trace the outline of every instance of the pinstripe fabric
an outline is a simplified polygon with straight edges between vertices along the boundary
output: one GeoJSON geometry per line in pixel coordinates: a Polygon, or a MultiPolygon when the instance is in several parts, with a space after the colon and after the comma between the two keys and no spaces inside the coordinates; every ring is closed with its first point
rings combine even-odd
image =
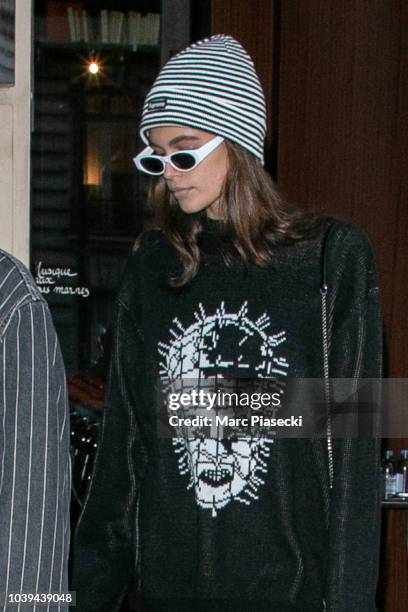
{"type": "Polygon", "coordinates": [[[162,69],[145,100],[140,128],[140,134],[144,142],[148,144],[147,131],[160,125],[185,125],[214,133],[239,144],[249,151],[263,162],[263,149],[266,130],[266,111],[264,94],[252,60],[240,44],[230,36],[220,34],[197,42],[170,59],[162,69]]]}
{"type": "MultiPolygon", "coordinates": [[[[70,477],[69,440],[69,427],[64,366],[57,338],[49,310],[27,269],[11,256],[0,250],[0,535],[0,593],[3,599],[5,593],[46,593],[67,592],[67,563],[70,531],[69,521],[70,477]]],[[[21,610],[68,610],[67,604],[43,606],[25,604],[21,610]]],[[[19,606],[0,605],[0,612],[19,610],[19,606]]]]}

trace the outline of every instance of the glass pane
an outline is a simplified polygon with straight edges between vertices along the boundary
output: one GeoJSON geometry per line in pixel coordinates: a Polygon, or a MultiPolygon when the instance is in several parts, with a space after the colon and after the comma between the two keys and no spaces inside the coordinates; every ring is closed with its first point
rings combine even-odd
{"type": "Polygon", "coordinates": [[[114,302],[126,261],[137,236],[152,220],[146,205],[148,179],[138,175],[131,159],[142,146],[137,130],[142,104],[159,68],[158,27],[160,23],[160,2],[141,2],[67,2],[42,0],[35,2],[34,129],[32,139],[31,260],[37,283],[49,303],[59,337],[66,366],[72,418],[75,494],[80,501],[83,496],[92,464],[92,446],[105,400],[105,386],[109,356],[114,302]]]}
{"type": "Polygon", "coordinates": [[[0,85],[14,85],[15,48],[15,4],[14,0],[0,0],[0,80],[0,85]]]}

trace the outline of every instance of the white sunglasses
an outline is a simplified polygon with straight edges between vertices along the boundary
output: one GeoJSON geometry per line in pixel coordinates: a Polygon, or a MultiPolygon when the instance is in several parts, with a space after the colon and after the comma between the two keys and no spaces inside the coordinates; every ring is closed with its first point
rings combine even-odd
{"type": "Polygon", "coordinates": [[[139,170],[148,174],[158,176],[163,174],[165,170],[165,164],[170,163],[172,167],[181,172],[187,172],[192,170],[202,161],[224,141],[224,137],[216,136],[204,145],[197,149],[181,151],[177,151],[167,156],[153,154],[154,150],[149,145],[133,159],[136,166],[139,170]]]}

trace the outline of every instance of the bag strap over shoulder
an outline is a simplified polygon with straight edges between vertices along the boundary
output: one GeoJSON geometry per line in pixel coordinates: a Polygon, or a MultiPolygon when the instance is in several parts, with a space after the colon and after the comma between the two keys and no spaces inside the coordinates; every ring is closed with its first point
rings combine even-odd
{"type": "Polygon", "coordinates": [[[331,490],[333,487],[334,472],[333,451],[332,426],[331,415],[332,396],[329,367],[329,335],[327,311],[327,296],[329,288],[329,281],[327,277],[327,254],[328,250],[329,236],[334,224],[331,223],[326,231],[323,241],[322,249],[321,268],[321,285],[320,287],[321,299],[322,340],[324,377],[325,389],[326,416],[328,465],[329,477],[329,485],[331,490]]]}

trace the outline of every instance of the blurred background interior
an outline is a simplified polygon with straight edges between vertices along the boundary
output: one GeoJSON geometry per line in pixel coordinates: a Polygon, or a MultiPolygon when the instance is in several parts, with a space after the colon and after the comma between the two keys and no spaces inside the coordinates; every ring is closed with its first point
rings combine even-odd
{"type": "MultiPolygon", "coordinates": [[[[136,173],[131,159],[142,147],[137,131],[141,105],[161,64],[190,42],[218,32],[236,36],[253,57],[267,97],[268,113],[267,167],[286,197],[307,209],[316,209],[356,222],[366,230],[375,248],[383,296],[386,349],[386,375],[393,378],[408,377],[408,287],[408,158],[408,3],[404,0],[366,2],[303,0],[90,0],[75,1],[37,0],[24,2],[4,0],[0,4],[0,148],[3,179],[0,219],[0,243],[28,263],[51,308],[67,368],[72,420],[72,449],[74,464],[73,526],[77,519],[91,473],[100,420],[105,403],[105,383],[109,359],[113,304],[127,258],[137,235],[153,221],[147,202],[148,179],[136,173]],[[31,138],[26,116],[30,107],[31,138]]],[[[386,502],[383,508],[382,564],[378,595],[379,609],[388,612],[406,612],[408,599],[407,536],[408,505],[386,502]]],[[[396,454],[408,447],[408,438],[397,438],[383,443],[396,454]]]]}

